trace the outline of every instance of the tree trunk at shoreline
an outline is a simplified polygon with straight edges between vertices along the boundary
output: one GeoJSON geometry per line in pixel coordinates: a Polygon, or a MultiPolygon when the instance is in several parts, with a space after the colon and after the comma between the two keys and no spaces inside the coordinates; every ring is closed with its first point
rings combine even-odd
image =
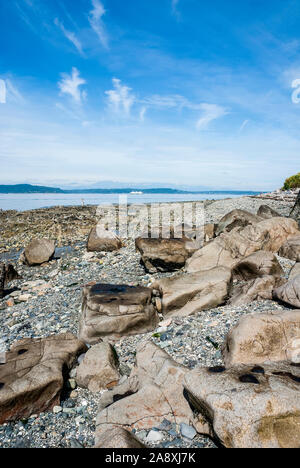
{"type": "Polygon", "coordinates": [[[298,221],[300,227],[300,191],[299,191],[297,199],[295,204],[289,216],[297,221],[298,221]]]}

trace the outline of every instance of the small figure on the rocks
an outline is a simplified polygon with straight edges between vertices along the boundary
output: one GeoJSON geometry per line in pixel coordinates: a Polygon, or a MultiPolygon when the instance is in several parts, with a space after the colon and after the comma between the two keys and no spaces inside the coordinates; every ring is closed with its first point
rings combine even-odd
{"type": "Polygon", "coordinates": [[[21,278],[13,266],[14,265],[8,264],[0,263],[0,299],[4,297],[4,288],[6,284],[16,279],[20,279],[21,278]]]}

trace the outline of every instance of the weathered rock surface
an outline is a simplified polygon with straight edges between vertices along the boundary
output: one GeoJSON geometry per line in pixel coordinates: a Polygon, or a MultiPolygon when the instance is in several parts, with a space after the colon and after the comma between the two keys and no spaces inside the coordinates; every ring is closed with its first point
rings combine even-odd
{"type": "Polygon", "coordinates": [[[229,232],[238,227],[241,228],[245,227],[250,224],[255,224],[263,220],[258,215],[254,215],[244,210],[236,209],[225,215],[220,221],[216,230],[216,234],[217,236],[224,232],[229,232]]]}
{"type": "Polygon", "coordinates": [[[230,367],[236,364],[259,364],[268,361],[285,361],[300,362],[300,309],[293,311],[270,311],[270,313],[253,314],[243,317],[233,329],[228,334],[223,350],[223,356],[226,367],[230,367]]]}
{"type": "Polygon", "coordinates": [[[53,256],[55,252],[55,244],[53,241],[46,239],[34,239],[25,249],[24,256],[25,254],[25,262],[30,266],[41,265],[41,264],[49,261],[53,256]]]}
{"type": "Polygon", "coordinates": [[[16,279],[20,279],[21,278],[13,266],[14,265],[8,264],[0,263],[0,299],[5,296],[4,295],[4,289],[6,285],[7,284],[12,281],[16,279]]]}
{"type": "Polygon", "coordinates": [[[162,238],[146,238],[140,237],[136,239],[136,247],[141,255],[141,260],[147,270],[151,273],[159,271],[163,272],[168,271],[174,271],[180,269],[185,265],[186,261],[195,251],[199,246],[195,247],[193,241],[190,239],[185,237],[181,238],[172,238],[168,239],[162,238]]]}
{"type": "Polygon", "coordinates": [[[239,261],[236,265],[233,270],[233,275],[236,279],[245,281],[265,276],[280,276],[284,274],[283,270],[274,254],[272,252],[258,251],[239,261]]]}
{"type": "Polygon", "coordinates": [[[164,278],[156,282],[152,285],[153,289],[159,290],[162,298],[162,313],[166,316],[179,316],[181,317],[191,315],[199,311],[217,306],[221,304],[225,303],[230,291],[232,275],[229,269],[223,267],[219,267],[205,272],[199,272],[191,274],[185,274],[169,278],[164,278]]]}
{"type": "Polygon", "coordinates": [[[300,277],[300,262],[296,263],[293,267],[290,272],[289,277],[290,280],[294,278],[299,275],[300,277]]]}
{"type": "Polygon", "coordinates": [[[262,367],[245,365],[235,366],[227,370],[220,368],[209,369],[205,368],[197,368],[186,375],[184,385],[190,397],[191,402],[208,420],[213,427],[215,434],[224,446],[228,448],[300,448],[300,368],[286,363],[272,363],[262,367]]]}
{"type": "Polygon", "coordinates": [[[279,287],[274,290],[273,295],[274,299],[278,300],[297,308],[300,308],[300,275],[294,277],[287,282],[283,285],[279,287]]]}
{"type": "Polygon", "coordinates": [[[86,351],[86,346],[70,333],[42,339],[24,339],[18,342],[6,355],[6,363],[0,366],[0,423],[26,418],[33,414],[50,411],[60,403],[60,397],[63,386],[66,371],[71,368],[79,354],[86,351]]]}
{"type": "Polygon", "coordinates": [[[127,381],[110,391],[103,394],[100,400],[99,413],[97,417],[96,444],[97,445],[110,425],[128,429],[149,429],[159,425],[164,419],[176,424],[185,423],[189,425],[193,423],[194,417],[193,413],[183,391],[183,379],[188,369],[172,360],[167,353],[151,342],[144,342],[137,348],[136,365],[127,381]]]}
{"type": "Polygon", "coordinates": [[[194,253],[186,262],[186,270],[191,273],[198,271],[203,271],[208,270],[217,266],[224,266],[229,268],[233,268],[239,260],[252,254],[260,250],[276,253],[289,238],[299,234],[297,222],[287,218],[273,218],[265,220],[253,225],[248,225],[245,229],[237,228],[233,229],[230,233],[223,233],[216,239],[194,253]]]}
{"type": "Polygon", "coordinates": [[[91,345],[99,343],[104,338],[118,339],[122,336],[149,332],[155,328],[159,321],[157,313],[152,303],[152,289],[144,287],[135,287],[124,285],[94,284],[83,287],[83,299],[82,312],[80,317],[79,332],[79,336],[82,341],[91,345]]]}
{"type": "Polygon", "coordinates": [[[274,217],[280,217],[280,214],[267,205],[261,205],[259,209],[258,208],[257,216],[258,216],[265,219],[270,219],[274,217]]]}
{"type": "Polygon", "coordinates": [[[279,255],[282,257],[298,262],[300,262],[300,235],[291,238],[288,240],[286,242],[281,248],[279,251],[279,255]]]}
{"type": "Polygon", "coordinates": [[[265,277],[258,278],[248,281],[244,284],[238,284],[233,287],[231,297],[227,304],[234,306],[240,306],[248,304],[254,301],[269,300],[273,300],[273,291],[278,287],[287,282],[282,278],[277,277],[273,276],[263,276],[265,277]]]}
{"type": "Polygon", "coordinates": [[[298,195],[295,204],[290,214],[290,218],[291,217],[297,221],[300,227],[300,192],[299,190],[298,195]]]}
{"type": "Polygon", "coordinates": [[[76,381],[79,386],[84,388],[88,388],[91,392],[96,393],[108,388],[111,388],[117,384],[120,378],[120,375],[117,368],[117,357],[112,346],[108,343],[103,342],[96,345],[89,349],[79,367],[77,370],[76,381]]]}
{"type": "Polygon", "coordinates": [[[114,233],[107,231],[97,229],[97,227],[93,227],[90,232],[87,243],[87,248],[88,252],[110,252],[118,250],[122,247],[122,242],[114,233]]]}
{"type": "Polygon", "coordinates": [[[117,427],[112,425],[111,428],[107,427],[105,431],[98,435],[97,444],[95,448],[118,449],[141,449],[147,447],[132,434],[132,433],[121,427],[117,427]]]}

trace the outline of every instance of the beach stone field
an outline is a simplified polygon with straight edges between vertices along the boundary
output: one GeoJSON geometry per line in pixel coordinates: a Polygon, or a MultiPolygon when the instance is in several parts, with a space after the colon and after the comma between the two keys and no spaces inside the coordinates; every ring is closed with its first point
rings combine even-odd
{"type": "MultiPolygon", "coordinates": [[[[189,210],[204,213],[203,226],[184,226],[182,238],[177,237],[173,230],[183,222],[179,214],[170,204],[172,228],[170,238],[165,239],[160,233],[169,217],[156,205],[152,211],[157,236],[151,240],[129,231],[129,237],[122,237],[118,229],[107,237],[95,229],[98,221],[96,207],[57,207],[24,212],[0,211],[0,448],[221,448],[300,448],[300,248],[299,211],[293,209],[296,198],[281,199],[277,197],[248,197],[191,203],[189,210]],[[204,235],[195,236],[196,229],[204,235]]],[[[131,207],[127,215],[133,222],[137,213],[131,207]]]]}

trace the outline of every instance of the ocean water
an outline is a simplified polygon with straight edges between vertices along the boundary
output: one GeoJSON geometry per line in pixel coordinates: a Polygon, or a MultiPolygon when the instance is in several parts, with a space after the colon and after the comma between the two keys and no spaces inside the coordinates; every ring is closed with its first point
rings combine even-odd
{"type": "MultiPolygon", "coordinates": [[[[113,204],[119,204],[119,194],[0,194],[0,209],[7,210],[13,210],[22,211],[57,206],[73,206],[90,205],[113,204]]],[[[253,192],[246,193],[244,192],[205,192],[207,193],[191,194],[126,194],[121,197],[127,196],[128,204],[141,204],[196,201],[212,199],[216,200],[224,198],[231,198],[240,197],[246,195],[253,195],[253,192]]]]}

